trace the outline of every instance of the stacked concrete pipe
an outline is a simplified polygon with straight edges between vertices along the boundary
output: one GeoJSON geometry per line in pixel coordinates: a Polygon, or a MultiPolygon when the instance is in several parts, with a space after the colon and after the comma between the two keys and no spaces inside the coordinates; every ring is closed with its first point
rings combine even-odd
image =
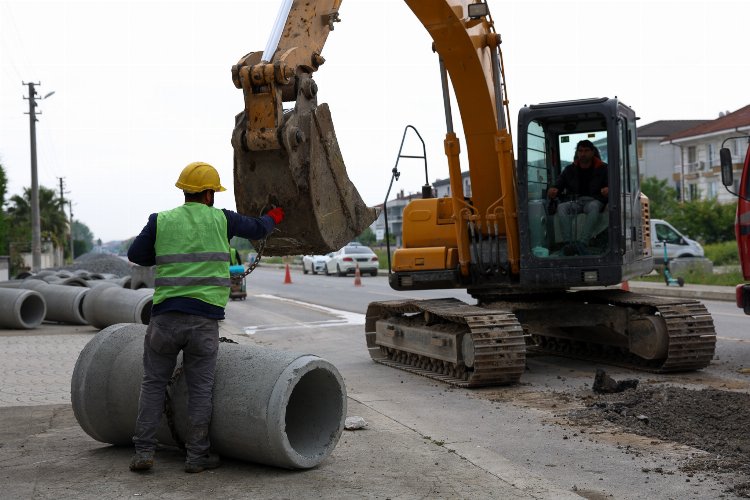
{"type": "Polygon", "coordinates": [[[84,315],[83,308],[84,299],[90,290],[89,288],[77,286],[69,286],[58,284],[50,284],[38,279],[26,279],[20,285],[20,287],[37,291],[44,297],[47,307],[46,320],[72,324],[87,324],[88,322],[84,315]]]}
{"type": "Polygon", "coordinates": [[[46,312],[46,306],[45,301],[41,294],[35,291],[31,290],[16,288],[0,288],[0,327],[8,328],[27,329],[37,328],[45,318],[46,312]]]}
{"type": "MultiPolygon", "coordinates": [[[[213,451],[224,456],[269,465],[293,469],[313,468],[328,457],[335,447],[342,433],[346,412],[346,393],[343,379],[334,366],[315,355],[290,353],[234,343],[220,343],[213,395],[213,409],[210,436],[213,451]]],[[[75,416],[84,431],[96,440],[117,445],[131,445],[142,376],[143,342],[147,326],[134,324],[118,324],[102,330],[83,349],[74,368],[71,385],[71,400],[75,416]]],[[[187,389],[184,373],[170,389],[176,433],[183,440],[187,427],[187,389]]],[[[164,417],[156,438],[163,444],[176,444],[164,417]]]]}
{"type": "Polygon", "coordinates": [[[88,293],[83,304],[83,315],[90,324],[98,328],[104,328],[119,323],[135,323],[148,324],[150,320],[154,289],[135,290],[125,289],[113,283],[107,286],[103,285],[88,289],[88,293]]]}

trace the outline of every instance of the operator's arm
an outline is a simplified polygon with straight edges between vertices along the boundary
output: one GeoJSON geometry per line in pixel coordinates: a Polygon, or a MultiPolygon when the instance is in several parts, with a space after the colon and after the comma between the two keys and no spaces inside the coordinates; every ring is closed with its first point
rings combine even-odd
{"type": "Polygon", "coordinates": [[[227,218],[227,234],[229,240],[236,235],[243,238],[256,240],[266,237],[273,229],[276,225],[273,218],[269,215],[265,215],[261,217],[248,217],[227,209],[222,209],[227,218]]]}
{"type": "Polygon", "coordinates": [[[556,198],[560,191],[563,191],[571,186],[569,176],[572,175],[573,169],[573,165],[568,165],[561,173],[561,174],[557,179],[554,186],[549,188],[548,193],[548,197],[553,199],[556,198]]]}
{"type": "Polygon", "coordinates": [[[157,214],[153,213],[149,217],[146,225],[138,236],[134,240],[128,250],[128,259],[132,262],[141,266],[151,266],[155,265],[155,252],[156,226],[157,214]]]}

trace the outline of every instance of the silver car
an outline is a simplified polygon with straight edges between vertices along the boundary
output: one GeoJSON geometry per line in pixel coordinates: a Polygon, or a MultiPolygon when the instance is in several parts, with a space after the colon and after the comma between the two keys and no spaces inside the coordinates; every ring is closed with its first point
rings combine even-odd
{"type": "Polygon", "coordinates": [[[378,273],[379,264],[377,255],[368,247],[360,244],[351,243],[334,253],[330,259],[325,263],[325,274],[327,275],[335,273],[339,276],[344,276],[355,272],[358,265],[361,274],[369,274],[376,277],[378,273]]]}

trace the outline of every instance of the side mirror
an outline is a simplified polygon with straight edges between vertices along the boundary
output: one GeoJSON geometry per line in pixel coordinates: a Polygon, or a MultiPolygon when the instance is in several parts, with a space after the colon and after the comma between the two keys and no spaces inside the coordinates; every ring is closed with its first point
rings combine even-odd
{"type": "Polygon", "coordinates": [[[731,151],[727,148],[721,148],[720,151],[721,175],[723,184],[728,187],[733,185],[733,165],[731,151]]]}

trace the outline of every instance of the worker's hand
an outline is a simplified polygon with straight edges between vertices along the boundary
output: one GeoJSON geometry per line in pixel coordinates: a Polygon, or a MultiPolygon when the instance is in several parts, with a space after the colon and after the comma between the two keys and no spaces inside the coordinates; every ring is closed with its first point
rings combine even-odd
{"type": "Polygon", "coordinates": [[[600,191],[603,196],[606,197],[608,196],[608,187],[604,186],[600,191]]]}
{"type": "Polygon", "coordinates": [[[275,207],[267,212],[266,216],[267,215],[271,217],[277,225],[284,219],[285,215],[283,209],[280,207],[275,207]]]}
{"type": "Polygon", "coordinates": [[[554,187],[552,187],[548,189],[548,193],[547,194],[550,199],[552,199],[556,198],[558,193],[558,189],[554,187]]]}

